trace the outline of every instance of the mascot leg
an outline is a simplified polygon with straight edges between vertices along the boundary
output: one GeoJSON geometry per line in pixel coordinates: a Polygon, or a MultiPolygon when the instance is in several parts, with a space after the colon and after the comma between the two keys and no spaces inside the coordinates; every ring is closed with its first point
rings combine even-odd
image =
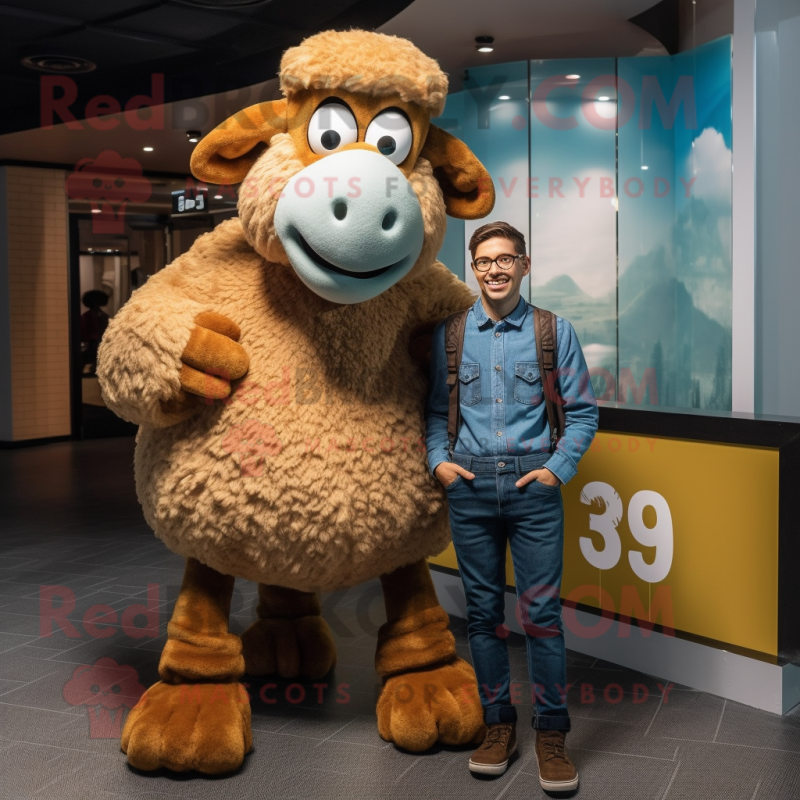
{"type": "Polygon", "coordinates": [[[448,628],[449,618],[438,602],[427,563],[422,561],[381,577],[388,621],[379,630],[375,667],[385,683],[377,705],[378,729],[382,738],[410,751],[423,751],[438,742],[450,745],[459,745],[481,741],[484,734],[483,716],[474,670],[468,663],[456,655],[455,640],[448,628]]]}
{"type": "Polygon", "coordinates": [[[259,584],[258,620],[247,629],[242,636],[243,650],[247,673],[256,676],[275,674],[287,679],[302,676],[316,680],[327,674],[336,663],[336,649],[329,627],[322,617],[318,598],[315,594],[274,586],[259,584]]]}
{"type": "Polygon", "coordinates": [[[209,774],[229,772],[239,767],[252,745],[249,697],[239,680],[245,671],[240,638],[227,631],[234,578],[221,574],[193,559],[189,558],[180,592],[168,630],[168,640],[160,660],[159,673],[162,679],[148,690],[130,714],[122,734],[121,746],[132,766],[144,770],[153,770],[163,767],[177,771],[197,770],[209,774]]]}

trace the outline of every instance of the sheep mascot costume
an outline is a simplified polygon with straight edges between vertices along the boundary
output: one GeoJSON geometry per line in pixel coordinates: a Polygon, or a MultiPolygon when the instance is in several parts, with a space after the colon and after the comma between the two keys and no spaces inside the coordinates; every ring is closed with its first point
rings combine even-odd
{"type": "Polygon", "coordinates": [[[119,416],[139,425],[135,461],[137,491],[147,522],[168,547],[186,558],[186,570],[159,666],[160,677],[129,715],[120,742],[131,766],[222,773],[238,768],[252,745],[250,706],[241,679],[244,674],[319,679],[335,665],[335,646],[316,595],[381,577],[387,620],[379,631],[375,665],[384,685],[376,710],[380,737],[410,751],[478,741],[483,723],[473,668],[457,655],[446,612],[439,606],[425,558],[442,551],[450,541],[445,495],[426,467],[423,412],[427,378],[412,354],[420,330],[473,303],[467,287],[435,260],[445,234],[446,214],[463,219],[483,218],[495,203],[492,182],[483,166],[460,140],[429,123],[443,110],[448,80],[435,62],[401,38],[357,30],[319,33],[284,53],[279,73],[283,98],[245,108],[207,135],[192,153],[191,171],[202,182],[240,185],[237,218],[225,221],[140,288],[111,322],[100,348],[98,373],[105,401],[119,416]],[[227,630],[235,576],[258,582],[258,618],[240,638],[227,630]]]}

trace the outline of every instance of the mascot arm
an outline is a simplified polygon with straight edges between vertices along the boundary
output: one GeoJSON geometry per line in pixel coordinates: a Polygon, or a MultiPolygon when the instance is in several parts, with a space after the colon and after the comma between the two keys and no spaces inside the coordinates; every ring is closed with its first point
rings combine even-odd
{"type": "Polygon", "coordinates": [[[227,317],[209,310],[200,303],[186,296],[174,269],[168,268],[149,280],[111,320],[100,347],[98,359],[98,376],[106,405],[119,416],[136,424],[157,427],[166,427],[186,419],[202,408],[204,398],[209,401],[226,397],[231,392],[230,381],[246,374],[249,364],[248,355],[238,343],[239,327],[227,317]]]}
{"type": "Polygon", "coordinates": [[[424,290],[421,286],[416,306],[415,323],[410,333],[409,352],[412,358],[421,368],[426,376],[429,374],[433,331],[437,324],[452,314],[470,307],[475,302],[475,296],[466,284],[460,280],[442,264],[438,261],[433,264],[430,273],[430,280],[426,280],[424,290]]]}
{"type": "Polygon", "coordinates": [[[429,283],[425,297],[425,301],[421,308],[425,316],[425,321],[433,321],[437,323],[452,314],[470,307],[475,303],[476,293],[471,289],[442,263],[437,261],[432,266],[432,279],[429,283]]]}

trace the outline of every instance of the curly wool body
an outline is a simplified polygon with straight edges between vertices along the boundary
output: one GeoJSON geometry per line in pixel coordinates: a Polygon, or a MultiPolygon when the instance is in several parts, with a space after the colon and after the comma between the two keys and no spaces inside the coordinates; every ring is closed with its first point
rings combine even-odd
{"type": "Polygon", "coordinates": [[[339,88],[354,92],[362,92],[374,97],[397,96],[405,102],[413,102],[430,109],[432,117],[439,116],[443,111],[448,88],[448,80],[436,61],[422,54],[412,42],[399,37],[362,30],[332,31],[318,33],[305,39],[300,46],[288,49],[282,58],[280,70],[280,86],[286,98],[303,89],[328,89],[339,88]]]}
{"type": "Polygon", "coordinates": [[[357,305],[334,305],[307,290],[291,268],[258,254],[247,240],[283,260],[265,221],[242,214],[249,224],[247,238],[240,219],[228,221],[197,240],[192,249],[150,280],[112,320],[101,349],[101,378],[107,403],[118,414],[140,424],[135,460],[137,490],[148,524],[171,549],[230,575],[301,590],[328,590],[353,585],[442,551],[450,540],[443,490],[427,471],[424,443],[425,376],[408,353],[409,334],[416,326],[468,306],[473,300],[465,285],[440,264],[431,262],[443,236],[442,196],[426,162],[420,160],[418,176],[429,196],[420,196],[426,227],[426,245],[411,275],[377,298],[357,305]],[[180,358],[198,312],[216,310],[241,325],[241,344],[250,356],[250,370],[228,401],[204,404],[195,413],[176,422],[160,405],[174,395],[180,358]],[[251,458],[231,444],[242,427],[253,421],[263,430],[273,429],[279,444],[265,442],[265,456],[251,458]],[[158,358],[151,345],[154,330],[160,332],[159,349],[169,355],[158,358]]]}

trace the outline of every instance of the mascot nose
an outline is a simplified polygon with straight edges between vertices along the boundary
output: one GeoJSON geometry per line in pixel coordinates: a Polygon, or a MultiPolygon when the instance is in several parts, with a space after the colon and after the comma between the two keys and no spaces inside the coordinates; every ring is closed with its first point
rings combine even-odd
{"type": "MultiPolygon", "coordinates": [[[[335,218],[342,222],[346,219],[349,209],[349,199],[342,198],[337,200],[333,206],[332,211],[335,218]]],[[[384,215],[381,224],[381,229],[387,232],[392,231],[398,219],[398,212],[396,208],[390,207],[384,215]]]]}
{"type": "Polygon", "coordinates": [[[275,215],[276,231],[298,276],[315,292],[335,302],[356,303],[377,296],[406,275],[412,268],[421,251],[424,238],[424,225],[420,203],[413,188],[401,171],[384,156],[374,150],[350,149],[323,158],[298,173],[289,181],[278,203],[275,215]]]}

